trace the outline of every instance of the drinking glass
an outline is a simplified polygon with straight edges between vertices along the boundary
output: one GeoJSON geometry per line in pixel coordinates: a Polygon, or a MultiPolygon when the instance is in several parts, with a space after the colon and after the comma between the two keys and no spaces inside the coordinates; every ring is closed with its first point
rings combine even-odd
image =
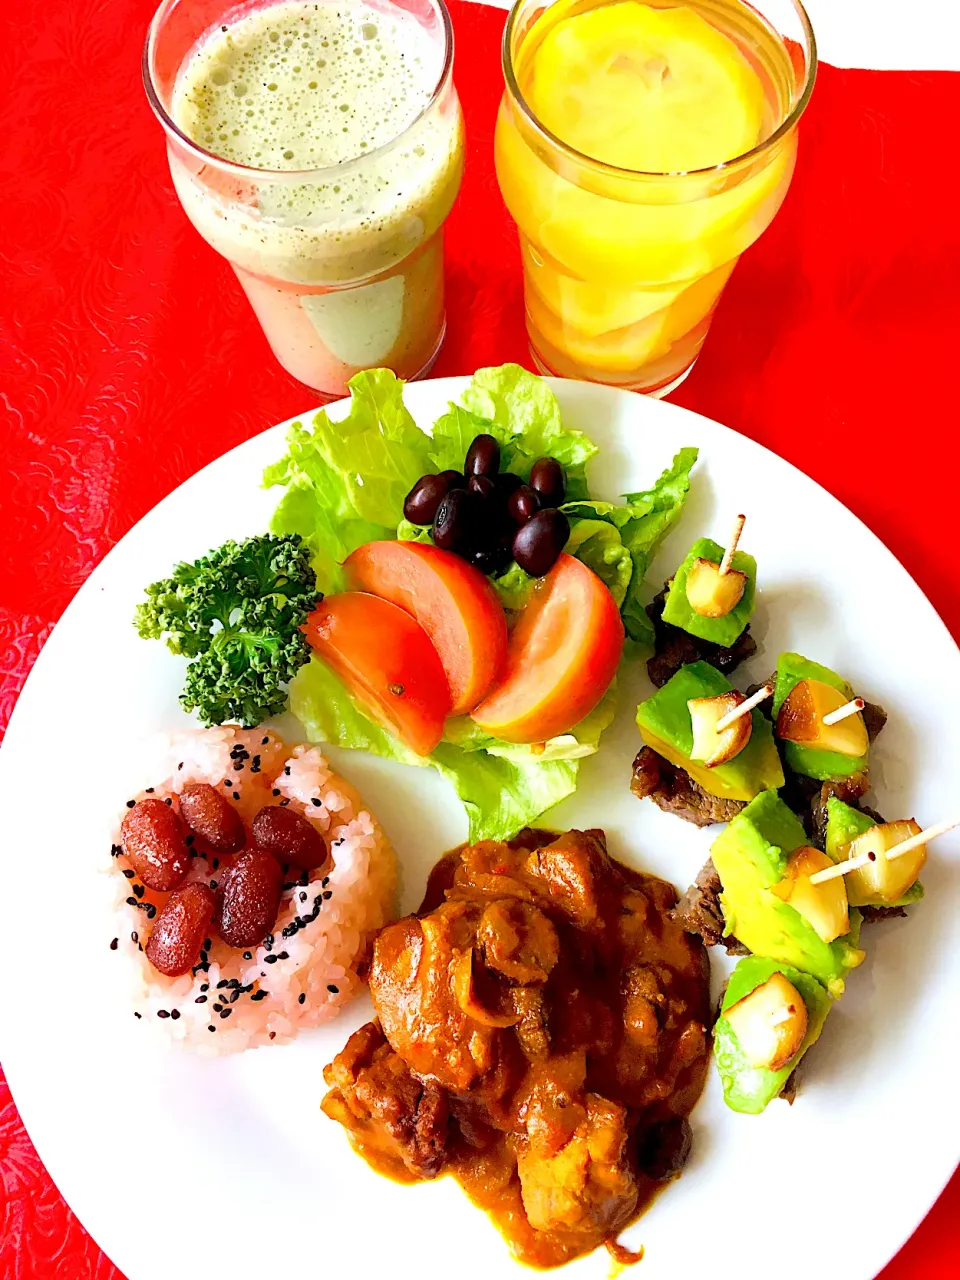
{"type": "MultiPolygon", "coordinates": [[[[496,169],[503,198],[519,229],[527,325],[532,354],[541,371],[663,395],[684,377],[700,351],[722,291],[739,258],[770,224],[787,192],[795,166],[798,122],[812,92],[817,62],[814,35],[800,0],[685,0],[683,7],[668,0],[645,0],[650,9],[692,11],[733,42],[762,87],[766,125],[756,146],[708,167],[674,172],[647,172],[618,167],[578,151],[544,125],[528,101],[537,53],[549,32],[562,20],[604,7],[606,0],[518,0],[508,17],[501,51],[505,86],[496,128],[496,169]]],[[[610,130],[619,123],[611,112],[610,130]]]]}
{"type": "MultiPolygon", "coordinates": [[[[233,3],[229,0],[163,0],[151,23],[143,53],[143,77],[149,102],[165,130],[171,175],[182,206],[196,229],[232,266],[281,365],[297,379],[329,398],[345,395],[349,378],[365,367],[388,366],[406,380],[428,372],[441,346],[445,327],[443,284],[443,226],[458,192],[463,170],[463,124],[453,80],[453,33],[444,0],[368,0],[367,7],[419,23],[436,49],[440,72],[425,107],[395,138],[340,163],[305,169],[262,169],[217,155],[188,134],[177,112],[178,76],[204,43],[248,15],[260,13],[272,3],[233,3]]],[[[337,11],[348,9],[352,0],[338,0],[337,11]]]]}

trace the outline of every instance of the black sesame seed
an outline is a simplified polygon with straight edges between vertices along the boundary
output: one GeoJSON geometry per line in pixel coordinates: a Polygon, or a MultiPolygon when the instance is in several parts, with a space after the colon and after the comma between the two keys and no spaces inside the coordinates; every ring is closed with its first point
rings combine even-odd
{"type": "Polygon", "coordinates": [[[301,891],[299,895],[299,899],[302,903],[307,901],[308,895],[304,892],[301,891]]]}
{"type": "Polygon", "coordinates": [[[195,841],[195,837],[193,834],[189,834],[185,839],[185,843],[187,847],[191,847],[195,841]]]}
{"type": "Polygon", "coordinates": [[[242,992],[238,989],[231,992],[229,999],[229,1004],[234,1004],[239,998],[242,992]]]}
{"type": "Polygon", "coordinates": [[[265,963],[272,964],[276,963],[278,956],[274,955],[269,955],[265,957],[265,963]]]}
{"type": "Polygon", "coordinates": [[[208,1027],[208,1031],[213,1032],[217,1031],[215,1025],[209,1023],[208,1027]]]}
{"type": "Polygon", "coordinates": [[[145,903],[147,918],[151,920],[154,919],[157,913],[157,907],[151,903],[145,903]]]}
{"type": "Polygon", "coordinates": [[[261,745],[268,745],[269,741],[269,737],[265,736],[261,741],[261,745]]]}
{"type": "Polygon", "coordinates": [[[214,1011],[219,1012],[223,1009],[223,1005],[215,1001],[212,1007],[214,1011]]]}
{"type": "Polygon", "coordinates": [[[170,1015],[173,1020],[179,1019],[180,1015],[179,1009],[172,1010],[170,1015]]]}
{"type": "Polygon", "coordinates": [[[239,761],[235,761],[233,767],[235,771],[242,771],[244,768],[244,762],[237,760],[239,761]]]}
{"type": "Polygon", "coordinates": [[[329,883],[329,877],[324,877],[321,882],[321,885],[324,889],[329,883]]]}
{"type": "Polygon", "coordinates": [[[168,797],[166,797],[164,801],[165,805],[172,806],[172,798],[168,797]]]}
{"type": "Polygon", "coordinates": [[[136,931],[132,931],[130,937],[131,935],[131,941],[135,943],[139,942],[138,934],[136,931]]]}
{"type": "Polygon", "coordinates": [[[228,788],[232,786],[232,780],[226,777],[223,781],[223,785],[228,787],[228,788]]]}
{"type": "Polygon", "coordinates": [[[287,807],[290,803],[290,798],[285,798],[280,801],[281,807],[287,807]]]}
{"type": "Polygon", "coordinates": [[[203,983],[200,988],[201,992],[207,992],[209,989],[209,983],[203,983]]]}
{"type": "Polygon", "coordinates": [[[202,1004],[207,1002],[208,997],[204,995],[199,995],[201,996],[196,997],[194,1002],[198,1004],[202,1004]]]}
{"type": "Polygon", "coordinates": [[[110,944],[110,950],[113,951],[117,950],[118,946],[118,938],[114,937],[110,944]]]}
{"type": "Polygon", "coordinates": [[[286,776],[290,776],[291,772],[290,766],[285,766],[283,771],[286,776]]]}
{"type": "Polygon", "coordinates": [[[271,1031],[269,1033],[269,1039],[272,1040],[275,1038],[277,1032],[271,1031]]]}
{"type": "Polygon", "coordinates": [[[311,801],[312,805],[318,807],[322,807],[323,802],[320,798],[313,797],[311,801]]]}
{"type": "Polygon", "coordinates": [[[332,984],[328,984],[327,987],[328,992],[335,994],[339,994],[339,989],[336,985],[332,984]]]}
{"type": "Polygon", "coordinates": [[[306,997],[305,993],[301,993],[298,998],[298,1002],[301,1006],[306,1002],[306,997]]]}
{"type": "Polygon", "coordinates": [[[212,866],[214,871],[218,870],[220,865],[219,858],[214,857],[212,862],[212,866]]]}
{"type": "Polygon", "coordinates": [[[155,790],[155,788],[153,787],[147,787],[146,789],[145,787],[145,792],[149,794],[153,794],[155,790]]]}
{"type": "Polygon", "coordinates": [[[225,988],[229,985],[228,980],[222,978],[217,984],[217,989],[219,990],[225,988]]]}
{"type": "Polygon", "coordinates": [[[131,896],[126,899],[126,904],[134,907],[138,907],[138,902],[136,898],[131,896]]]}
{"type": "Polygon", "coordinates": [[[209,937],[204,940],[203,950],[208,952],[212,945],[211,939],[209,937]]]}
{"type": "Polygon", "coordinates": [[[126,808],[132,808],[136,805],[136,801],[132,799],[126,802],[126,808]]]}
{"type": "Polygon", "coordinates": [[[179,772],[183,767],[183,762],[179,762],[177,767],[179,772]]]}
{"type": "Polygon", "coordinates": [[[134,895],[139,899],[143,898],[145,891],[144,885],[135,884],[132,886],[134,895]]]}
{"type": "Polygon", "coordinates": [[[161,1009],[157,1011],[157,1016],[162,1019],[170,1018],[170,1014],[167,1010],[161,1009]]]}
{"type": "Polygon", "coordinates": [[[233,793],[233,797],[235,801],[239,801],[240,799],[240,795],[238,792],[234,791],[233,793]]]}
{"type": "Polygon", "coordinates": [[[123,851],[120,845],[113,844],[111,847],[111,857],[118,857],[123,851]]]}
{"type": "Polygon", "coordinates": [[[285,950],[278,954],[278,960],[285,960],[289,958],[289,953],[285,950]]]}
{"type": "Polygon", "coordinates": [[[134,879],[135,873],[132,869],[128,868],[124,868],[123,871],[124,876],[128,879],[134,879]]]}
{"type": "Polygon", "coordinates": [[[228,1008],[225,1008],[220,1011],[219,1015],[221,1019],[225,1019],[231,1015],[232,1010],[228,1008]]]}
{"type": "Polygon", "coordinates": [[[246,950],[243,954],[243,958],[246,960],[252,960],[252,953],[246,950]]]}
{"type": "Polygon", "coordinates": [[[273,788],[272,794],[274,797],[278,797],[282,794],[280,790],[275,788],[274,790],[273,788]]]}
{"type": "Polygon", "coordinates": [[[329,900],[333,896],[331,890],[325,890],[322,894],[322,898],[325,900],[329,900]]]}
{"type": "Polygon", "coordinates": [[[210,879],[210,889],[216,890],[218,883],[216,879],[210,879]]]}
{"type": "Polygon", "coordinates": [[[134,1010],[134,1015],[139,1021],[142,1017],[142,1016],[139,1012],[135,1011],[134,1010]]]}
{"type": "Polygon", "coordinates": [[[265,999],[269,994],[266,990],[260,989],[251,996],[251,1001],[259,1001],[265,999]]]}

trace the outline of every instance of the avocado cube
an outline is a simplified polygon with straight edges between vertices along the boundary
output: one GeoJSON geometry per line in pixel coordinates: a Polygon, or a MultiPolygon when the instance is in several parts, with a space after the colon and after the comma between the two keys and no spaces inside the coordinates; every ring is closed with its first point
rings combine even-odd
{"type": "MultiPolygon", "coordinates": [[[[848,776],[867,768],[868,756],[854,757],[810,747],[798,743],[783,742],[784,757],[789,768],[796,773],[822,781],[848,776]]],[[[774,723],[782,705],[793,689],[801,680],[812,679],[829,685],[849,699],[854,697],[853,688],[834,671],[797,653],[789,652],[779,655],[772,712],[774,723]]]]}
{"type": "Polygon", "coordinates": [[[730,692],[733,687],[723,674],[707,662],[697,662],[682,667],[664,686],[638,706],[637,723],[644,742],[671,763],[683,769],[710,794],[734,800],[750,801],[768,788],[776,789],[783,785],[784,777],[770,722],[757,708],[751,713],[753,726],[749,742],[732,760],[711,768],[692,762],[693,733],[688,700],[711,697],[730,692]]]}
{"type": "Polygon", "coordinates": [[[752,954],[740,960],[731,977],[721,1005],[721,1014],[714,1029],[714,1052],[721,1078],[725,1103],[735,1112],[758,1115],[779,1094],[807,1050],[818,1038],[833,1001],[830,995],[815,978],[787,964],[752,954]],[[808,1024],[806,1034],[797,1053],[785,1066],[775,1071],[752,1065],[746,1058],[729,1021],[723,1016],[726,1011],[768,980],[773,973],[781,973],[796,989],[806,1005],[808,1024]]]}
{"type": "Polygon", "coordinates": [[[727,647],[733,645],[749,623],[755,608],[757,566],[754,557],[739,550],[734,553],[732,568],[746,575],[747,579],[742,597],[730,613],[720,618],[708,618],[697,613],[689,603],[686,593],[687,578],[695,561],[700,557],[720,565],[725,549],[712,539],[703,538],[696,541],[679,567],[670,585],[664,607],[663,620],[678,627],[699,638],[727,647]]]}
{"type": "MultiPolygon", "coordinates": [[[[835,797],[830,797],[828,801],[828,816],[826,834],[826,853],[835,863],[846,859],[846,847],[855,839],[876,825],[875,820],[868,815],[852,807],[835,797]]],[[[924,898],[925,890],[918,880],[902,897],[891,903],[878,897],[875,902],[862,904],[886,907],[906,907],[924,898]]]]}
{"type": "Polygon", "coordinates": [[[860,914],[855,910],[850,911],[851,932],[827,944],[798,911],[771,891],[784,877],[790,853],[808,842],[799,820],[773,790],[762,793],[728,824],[712,845],[711,856],[723,886],[720,899],[728,934],[736,936],[751,952],[783,962],[817,978],[836,997],[843,993],[845,973],[862,962],[865,953],[859,949],[860,914]]]}

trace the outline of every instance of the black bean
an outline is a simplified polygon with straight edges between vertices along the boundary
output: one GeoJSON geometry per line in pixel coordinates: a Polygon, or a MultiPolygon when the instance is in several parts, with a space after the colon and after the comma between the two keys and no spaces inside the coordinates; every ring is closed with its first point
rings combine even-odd
{"type": "Polygon", "coordinates": [[[496,491],[505,502],[523,483],[522,478],[511,472],[505,472],[497,475],[495,481],[496,491]]]}
{"type": "Polygon", "coordinates": [[[533,576],[539,577],[547,573],[555,564],[569,537],[570,529],[568,520],[562,512],[552,508],[539,512],[528,520],[517,532],[513,544],[513,555],[520,567],[533,576]]]}
{"type": "Polygon", "coordinates": [[[493,499],[496,493],[496,489],[494,481],[488,476],[482,475],[473,475],[468,482],[468,491],[476,493],[478,497],[485,501],[493,499]]]}
{"type": "Polygon", "coordinates": [[[452,490],[444,497],[439,506],[433,526],[433,537],[437,547],[463,555],[469,554],[481,541],[480,535],[483,523],[484,510],[482,501],[476,494],[465,490],[452,490]]]}
{"type": "Polygon", "coordinates": [[[465,461],[464,472],[466,476],[486,476],[493,477],[498,473],[500,462],[500,447],[494,437],[488,434],[481,434],[475,437],[468,450],[465,461]]]}
{"type": "Polygon", "coordinates": [[[512,558],[512,549],[510,543],[499,542],[494,547],[483,547],[473,552],[469,557],[470,563],[486,575],[494,574],[506,568],[512,558]]]}
{"type": "Polygon", "coordinates": [[[526,485],[521,485],[509,496],[507,503],[507,513],[517,525],[523,525],[540,510],[540,504],[539,497],[533,489],[526,485]]]}
{"type": "Polygon", "coordinates": [[[412,523],[423,526],[432,524],[439,505],[448,490],[449,485],[441,475],[427,474],[418,479],[405,498],[403,509],[405,518],[412,523]]]}
{"type": "Polygon", "coordinates": [[[531,469],[530,486],[537,492],[542,507],[549,508],[563,504],[565,493],[565,475],[559,463],[553,457],[545,457],[537,460],[531,469]]]}

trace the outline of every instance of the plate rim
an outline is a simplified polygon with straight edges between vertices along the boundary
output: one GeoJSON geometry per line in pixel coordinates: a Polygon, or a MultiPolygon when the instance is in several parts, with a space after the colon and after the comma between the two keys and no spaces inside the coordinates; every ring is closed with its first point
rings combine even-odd
{"type": "MultiPolygon", "coordinates": [[[[258,431],[188,475],[132,524],[95,566],[73,596],[55,624],[17,696],[0,750],[0,798],[2,802],[10,753],[11,733],[15,753],[20,732],[24,694],[40,670],[42,679],[56,646],[49,644],[60,628],[96,589],[115,555],[141,525],[154,519],[189,485],[202,482],[204,477],[226,459],[249,449],[266,435],[282,436],[293,422],[309,421],[319,409],[337,411],[348,403],[350,397],[312,408],[258,431]]],[[[738,438],[751,449],[760,451],[778,467],[786,467],[816,489],[820,500],[826,499],[857,525],[861,535],[866,534],[874,549],[890,559],[909,582],[941,631],[940,640],[945,639],[960,659],[960,647],[934,605],[900,560],[872,529],[822,484],[768,446],[705,415],[673,403],[598,384],[553,378],[544,379],[556,392],[577,388],[572,394],[600,395],[622,403],[628,399],[632,412],[655,415],[663,413],[679,422],[681,417],[708,424],[709,429],[738,438]]],[[[50,1167],[59,1163],[59,1156],[47,1157],[52,1149],[46,1134],[37,1147],[17,1098],[21,1068],[26,1072],[26,1062],[19,1062],[19,1050],[14,1047],[12,1081],[8,1065],[9,1045],[24,1041],[0,1021],[0,1053],[9,1089],[21,1120],[56,1188],[60,1186],[50,1167]]],[[[931,1199],[924,1195],[925,1208],[902,1234],[898,1245],[885,1260],[885,1266],[912,1236],[941,1195],[960,1163],[960,1148],[944,1164],[934,1179],[924,1176],[924,1186],[937,1185],[931,1199]]],[[[420,388],[432,388],[454,397],[469,383],[471,375],[458,375],[413,382],[404,390],[416,399],[420,388]]],[[[75,1215],[108,1258],[107,1249],[99,1243],[99,1228],[96,1235],[75,1215]]]]}

